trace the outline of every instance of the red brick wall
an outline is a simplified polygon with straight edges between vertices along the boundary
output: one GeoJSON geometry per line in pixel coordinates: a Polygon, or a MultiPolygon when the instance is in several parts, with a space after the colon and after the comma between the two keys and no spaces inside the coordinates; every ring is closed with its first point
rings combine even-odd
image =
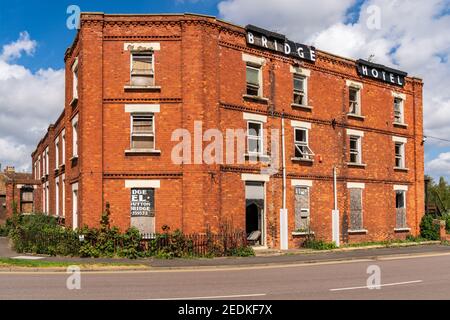
{"type": "MultiPolygon", "coordinates": [[[[309,110],[292,109],[292,59],[246,47],[244,30],[210,18],[187,15],[173,16],[112,16],[86,13],[82,18],[82,27],[73,46],[66,54],[66,112],[52,131],[66,127],[66,226],[72,223],[71,183],[79,182],[80,225],[97,225],[106,202],[111,204],[112,223],[125,230],[130,224],[130,190],[125,188],[125,179],[161,180],[161,187],[155,192],[157,231],[164,224],[190,232],[203,232],[208,226],[217,231],[222,223],[231,222],[236,228],[245,229],[245,182],[241,180],[241,173],[259,173],[264,164],[250,164],[225,166],[201,164],[174,165],[171,161],[171,150],[177,142],[171,142],[171,133],[178,128],[190,130],[192,140],[191,159],[194,160],[193,130],[195,121],[202,121],[204,131],[211,128],[228,129],[246,129],[243,111],[269,116],[264,130],[281,129],[281,113],[285,114],[287,182],[287,207],[289,215],[290,246],[297,246],[303,238],[290,235],[294,228],[294,191],[290,179],[312,180],[311,197],[311,225],[317,238],[331,241],[331,211],[333,207],[333,166],[337,166],[339,207],[342,221],[349,212],[347,181],[365,183],[363,199],[365,235],[351,235],[342,239],[351,242],[389,239],[406,236],[395,232],[395,196],[393,185],[408,185],[407,200],[408,223],[412,234],[417,234],[423,210],[423,194],[422,81],[410,78],[403,89],[359,77],[354,62],[319,52],[316,64],[302,62],[302,68],[312,71],[308,83],[309,110]],[[162,150],[160,155],[124,155],[130,144],[130,115],[125,112],[125,104],[159,104],[161,110],[156,115],[156,149],[162,150]],[[155,52],[155,82],[162,89],[145,92],[131,92],[123,89],[129,82],[130,52],[124,49],[124,42],[159,42],[162,50],[155,52]],[[272,103],[266,104],[244,100],[242,96],[245,92],[245,63],[242,59],[243,52],[267,59],[263,68],[264,94],[272,103]],[[317,157],[313,164],[307,165],[290,161],[294,151],[291,120],[311,122],[310,145],[317,157]],[[364,131],[363,158],[366,168],[348,168],[348,145],[347,128],[364,131]],[[348,94],[347,79],[364,83],[361,98],[364,121],[347,118],[348,94]],[[393,90],[406,94],[405,121],[409,126],[405,129],[393,127],[393,90]],[[394,136],[407,137],[406,158],[407,173],[394,171],[394,136]],[[72,154],[72,138],[71,119],[79,114],[79,161],[69,161],[72,154]],[[79,102],[74,106],[69,105],[72,99],[72,63],[79,57],[79,102]],[[273,70],[275,89],[271,90],[269,70],[273,70]],[[273,102],[275,114],[267,113],[273,102]]],[[[282,181],[280,172],[266,183],[266,203],[267,245],[279,247],[279,210],[282,205],[282,181]]],[[[51,131],[38,147],[33,159],[56,137],[51,131]]],[[[50,170],[51,199],[54,192],[54,173],[50,170]]],[[[209,143],[202,142],[203,149],[209,143]]]]}

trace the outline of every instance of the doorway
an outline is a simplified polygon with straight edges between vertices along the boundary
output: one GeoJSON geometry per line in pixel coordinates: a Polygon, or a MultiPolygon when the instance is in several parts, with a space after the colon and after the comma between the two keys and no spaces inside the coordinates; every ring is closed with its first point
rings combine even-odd
{"type": "Polygon", "coordinates": [[[265,206],[264,197],[264,183],[256,182],[247,182],[245,187],[246,193],[245,225],[245,228],[248,240],[251,245],[263,246],[265,243],[265,223],[264,210],[265,206]]]}

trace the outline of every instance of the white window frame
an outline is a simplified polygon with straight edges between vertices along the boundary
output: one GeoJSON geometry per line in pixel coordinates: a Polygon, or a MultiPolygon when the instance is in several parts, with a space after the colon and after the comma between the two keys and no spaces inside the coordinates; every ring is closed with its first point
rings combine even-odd
{"type": "Polygon", "coordinates": [[[45,168],[45,175],[48,175],[49,173],[49,147],[46,147],[45,152],[45,157],[46,161],[45,168]]]}
{"type": "Polygon", "coordinates": [[[79,218],[78,195],[78,191],[79,191],[78,187],[78,183],[74,183],[73,185],[72,183],[72,229],[75,230],[79,227],[79,218]]]}
{"type": "Polygon", "coordinates": [[[55,212],[56,216],[60,216],[59,207],[59,195],[60,187],[59,178],[58,176],[55,180],[55,212]]]}
{"type": "Polygon", "coordinates": [[[151,86],[155,86],[156,77],[155,74],[155,56],[154,51],[131,51],[130,56],[130,84],[131,86],[135,86],[133,83],[133,64],[134,58],[135,56],[139,56],[143,57],[147,56],[151,58],[151,71],[149,75],[147,76],[152,77],[152,82],[151,86]]]}
{"type": "Polygon", "coordinates": [[[61,164],[64,165],[65,165],[65,160],[66,144],[66,134],[64,129],[61,134],[62,144],[62,157],[61,157],[62,159],[61,164]]]}
{"type": "Polygon", "coordinates": [[[309,145],[309,128],[301,127],[295,127],[293,128],[294,138],[294,159],[305,160],[313,160],[314,154],[309,145]],[[305,132],[306,142],[296,140],[296,136],[297,130],[300,130],[305,132]],[[307,153],[306,157],[296,157],[296,153],[297,149],[300,153],[300,147],[306,148],[307,153]]]}
{"type": "Polygon", "coordinates": [[[394,96],[394,124],[400,124],[404,125],[405,124],[404,115],[404,99],[398,96],[394,96]],[[400,101],[399,107],[400,109],[400,121],[396,121],[396,105],[397,107],[396,101],[400,101]]]}
{"type": "Polygon", "coordinates": [[[293,103],[295,105],[304,106],[308,106],[308,78],[306,75],[299,73],[293,73],[293,83],[294,87],[293,92],[293,96],[294,96],[300,92],[298,92],[296,91],[295,86],[295,79],[298,78],[302,79],[303,81],[303,103],[299,104],[295,103],[295,97],[293,103]]]}
{"type": "Polygon", "coordinates": [[[58,169],[59,167],[59,140],[60,142],[59,135],[55,140],[55,169],[58,169]]]}
{"type": "Polygon", "coordinates": [[[264,155],[264,123],[260,121],[252,120],[248,120],[247,123],[247,154],[251,156],[260,156],[264,155]],[[256,136],[257,135],[250,135],[250,124],[256,124],[260,126],[260,135],[256,136]],[[250,145],[249,141],[252,140],[258,140],[259,142],[259,147],[261,149],[256,152],[250,151],[250,145]]]}
{"type": "MultiPolygon", "coordinates": [[[[258,97],[263,97],[263,80],[262,69],[262,65],[257,64],[248,62],[246,64],[246,78],[247,76],[247,70],[248,68],[253,69],[258,71],[258,94],[255,96],[258,97]]],[[[248,88],[249,84],[246,79],[246,95],[250,95],[248,93],[248,88]]],[[[252,95],[251,95],[249,96],[254,96],[252,95]]]]}
{"type": "Polygon", "coordinates": [[[73,85],[72,87],[73,101],[78,100],[79,96],[78,87],[79,79],[79,67],[78,56],[75,60],[74,64],[72,66],[73,85]]]}
{"type": "Polygon", "coordinates": [[[62,201],[62,216],[65,217],[65,201],[66,197],[65,192],[65,174],[63,174],[62,177],[61,193],[62,195],[61,199],[62,201]]]}
{"type": "Polygon", "coordinates": [[[362,115],[361,100],[361,87],[354,85],[350,85],[348,90],[349,92],[349,99],[348,114],[351,115],[355,115],[360,116],[362,115]],[[350,90],[356,90],[356,101],[352,102],[351,100],[350,102],[350,90]],[[350,105],[352,103],[356,103],[356,108],[355,112],[351,112],[350,105]]]}
{"type": "Polygon", "coordinates": [[[48,216],[50,214],[49,209],[50,205],[49,200],[49,185],[48,181],[45,185],[45,192],[46,190],[45,195],[46,199],[45,204],[46,202],[45,208],[46,206],[46,211],[45,211],[48,216]]]}
{"type": "Polygon", "coordinates": [[[349,162],[351,164],[362,164],[362,136],[351,134],[349,137],[349,155],[350,153],[349,162]],[[357,162],[351,162],[352,149],[351,148],[351,141],[352,139],[356,139],[357,141],[356,146],[357,144],[357,162]]]}
{"type": "Polygon", "coordinates": [[[78,119],[78,115],[72,119],[72,157],[74,158],[78,158],[78,135],[79,123],[78,119]]]}
{"type": "Polygon", "coordinates": [[[398,226],[397,215],[397,202],[395,206],[396,212],[396,228],[397,230],[410,229],[408,228],[407,217],[407,189],[396,189],[394,188],[395,195],[397,198],[397,193],[398,193],[402,194],[403,198],[403,203],[404,207],[403,208],[405,212],[404,211],[405,219],[405,225],[400,227],[398,226]]]}
{"type": "Polygon", "coordinates": [[[155,113],[145,112],[139,112],[135,113],[131,113],[130,120],[130,150],[133,151],[139,151],[144,150],[155,151],[156,149],[156,128],[155,113]],[[134,124],[134,118],[136,117],[151,117],[152,119],[152,133],[135,133],[133,132],[134,124]],[[153,137],[153,148],[149,149],[141,149],[133,148],[133,138],[134,136],[138,136],[153,137]]]}
{"type": "Polygon", "coordinates": [[[39,154],[38,158],[37,173],[37,179],[40,179],[41,177],[41,157],[39,154]]]}
{"type": "Polygon", "coordinates": [[[405,151],[405,143],[400,141],[394,141],[395,162],[395,168],[404,169],[406,168],[405,151]],[[396,151],[397,151],[397,146],[398,144],[400,146],[399,151],[400,149],[400,154],[398,155],[396,151]],[[397,159],[400,159],[400,166],[397,166],[397,159]]]}

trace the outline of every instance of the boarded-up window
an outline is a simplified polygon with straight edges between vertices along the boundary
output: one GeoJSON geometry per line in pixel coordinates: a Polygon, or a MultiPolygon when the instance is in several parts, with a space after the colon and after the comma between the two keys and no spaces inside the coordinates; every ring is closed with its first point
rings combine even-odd
{"type": "Polygon", "coordinates": [[[396,228],[407,228],[406,213],[406,195],[405,191],[396,191],[396,228]]]}
{"type": "Polygon", "coordinates": [[[132,149],[147,149],[151,150],[155,148],[154,139],[154,115],[133,115],[132,118],[131,146],[132,149]]]}
{"type": "Polygon", "coordinates": [[[143,234],[151,234],[155,233],[155,210],[154,193],[154,189],[144,188],[135,188],[131,190],[131,202],[130,206],[131,216],[131,226],[136,228],[143,234]]]}
{"type": "Polygon", "coordinates": [[[132,85],[139,86],[153,86],[154,84],[153,57],[151,53],[147,54],[143,53],[134,53],[132,56],[131,82],[132,85]]]}
{"type": "Polygon", "coordinates": [[[307,187],[299,186],[295,188],[295,229],[299,231],[306,231],[309,229],[310,211],[310,201],[309,188],[307,187]]]}
{"type": "Polygon", "coordinates": [[[363,228],[363,223],[362,200],[362,189],[349,189],[350,193],[350,229],[353,230],[362,230],[363,228]]]}

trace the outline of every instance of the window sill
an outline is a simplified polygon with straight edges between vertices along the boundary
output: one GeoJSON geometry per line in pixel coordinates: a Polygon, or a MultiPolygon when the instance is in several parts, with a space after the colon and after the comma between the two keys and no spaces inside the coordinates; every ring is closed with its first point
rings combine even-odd
{"type": "Polygon", "coordinates": [[[407,227],[405,228],[394,228],[394,232],[398,233],[405,232],[410,232],[411,230],[411,228],[407,228],[407,227]]]}
{"type": "Polygon", "coordinates": [[[159,91],[161,90],[161,86],[145,86],[129,85],[125,85],[124,88],[125,91],[159,91]]]}
{"type": "Polygon", "coordinates": [[[291,105],[292,108],[304,109],[310,111],[312,111],[313,107],[311,106],[299,104],[293,103],[291,105]]]}
{"type": "Polygon", "coordinates": [[[359,230],[348,230],[348,234],[367,234],[368,232],[369,231],[365,229],[361,229],[359,230]]]}
{"type": "Polygon", "coordinates": [[[243,96],[244,100],[250,100],[258,102],[267,104],[269,100],[268,98],[264,98],[264,97],[250,95],[244,94],[243,96]]]}
{"type": "Polygon", "coordinates": [[[78,103],[78,98],[76,97],[74,97],[70,103],[69,105],[73,107],[74,106],[78,103]]]}
{"type": "Polygon", "coordinates": [[[251,160],[255,161],[256,160],[260,160],[262,162],[268,162],[270,161],[270,157],[269,155],[255,154],[250,154],[246,153],[248,154],[244,154],[245,159],[247,160],[251,160]]]}
{"type": "Polygon", "coordinates": [[[292,236],[304,236],[312,235],[316,234],[312,231],[294,231],[293,233],[292,231],[292,236]]]}
{"type": "Polygon", "coordinates": [[[347,165],[348,167],[361,168],[365,168],[368,166],[365,164],[354,163],[348,162],[347,165]]]}
{"type": "Polygon", "coordinates": [[[404,172],[408,172],[409,170],[408,168],[394,167],[394,171],[404,172]]]}
{"type": "Polygon", "coordinates": [[[160,150],[150,149],[134,149],[132,150],[125,150],[125,155],[146,155],[144,154],[151,155],[160,155],[161,153],[161,151],[160,150]]]}
{"type": "Polygon", "coordinates": [[[408,125],[403,123],[393,122],[393,126],[396,127],[407,129],[408,127],[408,125]]]}
{"type": "Polygon", "coordinates": [[[359,120],[364,120],[365,118],[365,116],[359,115],[357,114],[347,113],[347,117],[349,118],[353,118],[359,120]]]}
{"type": "Polygon", "coordinates": [[[314,161],[313,159],[301,158],[293,157],[292,156],[291,161],[296,162],[302,162],[309,163],[313,163],[314,161]]]}

